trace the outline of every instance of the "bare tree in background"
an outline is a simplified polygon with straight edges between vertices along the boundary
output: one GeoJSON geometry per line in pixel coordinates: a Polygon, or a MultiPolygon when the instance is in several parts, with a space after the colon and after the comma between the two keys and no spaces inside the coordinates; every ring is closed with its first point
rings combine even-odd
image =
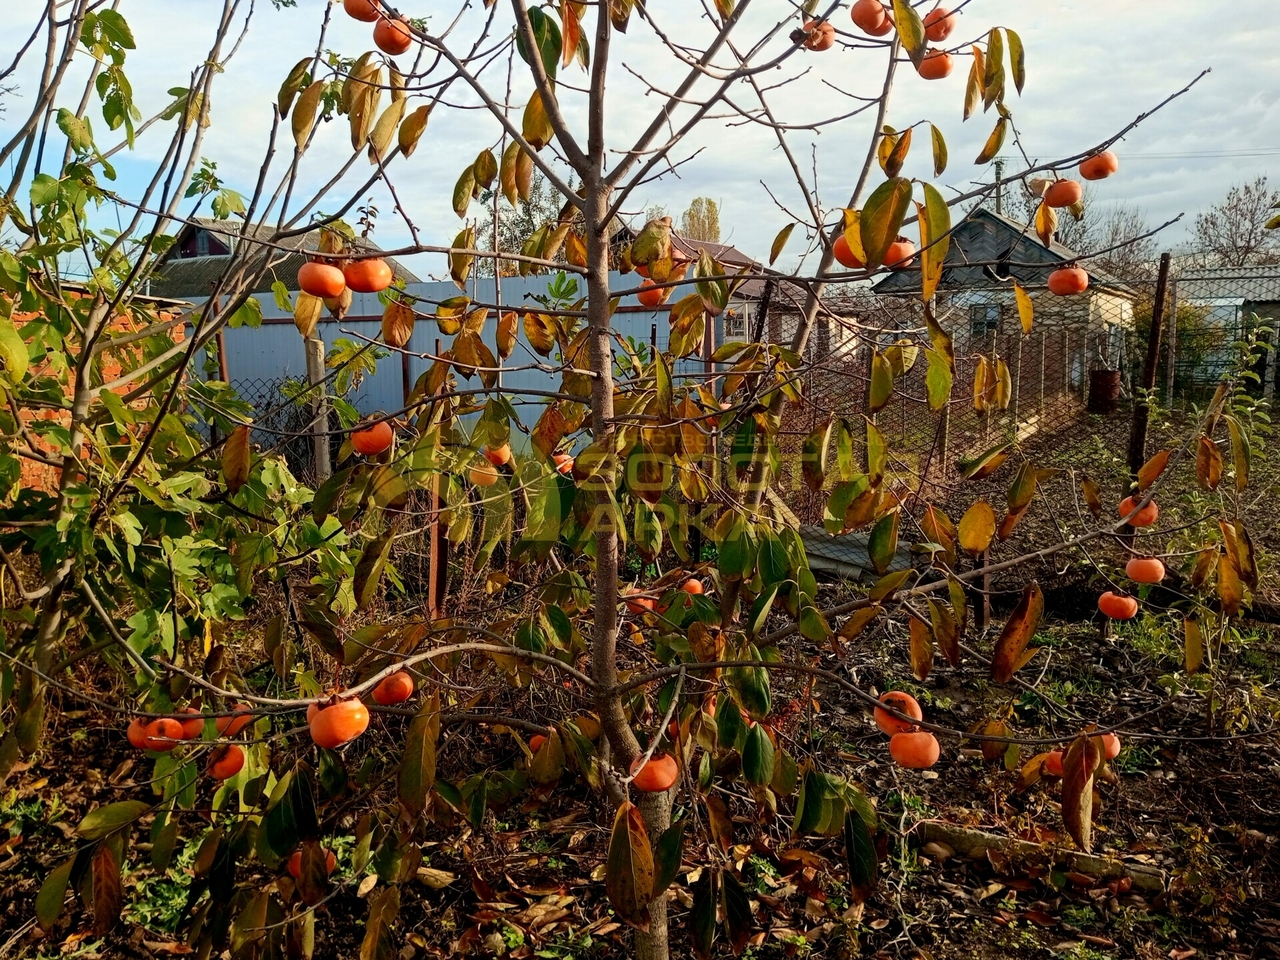
{"type": "MultiPolygon", "coordinates": [[[[1135,239],[1151,231],[1145,210],[1126,202],[1104,206],[1098,202],[1094,188],[1086,183],[1084,194],[1084,215],[1079,221],[1064,211],[1059,216],[1056,238],[1061,244],[1079,253],[1088,254],[1098,251],[1107,251],[1089,260],[1090,266],[1098,267],[1119,278],[1140,280],[1154,277],[1158,249],[1154,238],[1135,239]]],[[[1016,214],[1023,222],[1033,223],[1039,198],[1024,191],[1020,193],[1016,214]]]]}
{"type": "Polygon", "coordinates": [[[1280,189],[1269,188],[1267,176],[1262,175],[1250,183],[1232,186],[1222,202],[1197,215],[1194,240],[1196,251],[1205,266],[1239,267],[1280,262],[1280,235],[1265,229],[1273,208],[1280,203],[1280,189]]]}
{"type": "Polygon", "coordinates": [[[687,240],[719,243],[721,235],[719,220],[719,212],[717,203],[709,198],[699,197],[694,199],[681,216],[680,235],[687,240]]]}
{"type": "MultiPolygon", "coordinates": [[[[535,170],[530,185],[528,199],[518,199],[515,205],[499,204],[497,219],[497,245],[493,243],[494,221],[491,217],[480,218],[477,227],[477,237],[481,247],[505,253],[519,253],[527,237],[545,223],[558,221],[562,212],[563,198],[554,190],[541,172],[535,170]]],[[[477,264],[477,274],[492,277],[495,263],[500,266],[502,277],[519,274],[518,264],[510,260],[484,259],[477,264]]],[[[493,209],[493,188],[481,192],[480,203],[486,209],[493,209]]]]}

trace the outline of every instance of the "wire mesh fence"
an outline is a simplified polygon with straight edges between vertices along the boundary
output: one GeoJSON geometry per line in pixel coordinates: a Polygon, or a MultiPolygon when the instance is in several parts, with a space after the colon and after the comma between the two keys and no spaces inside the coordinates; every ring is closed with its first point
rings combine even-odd
{"type": "Polygon", "coordinates": [[[234,379],[232,384],[242,400],[253,406],[255,413],[254,428],[251,434],[252,442],[261,448],[274,450],[284,456],[292,474],[307,483],[315,480],[315,455],[312,438],[308,434],[313,422],[313,414],[309,404],[290,399],[304,386],[295,378],[282,377],[273,379],[234,379]]]}
{"type": "MultiPolygon", "coordinates": [[[[1168,337],[1160,385],[1169,406],[1203,401],[1221,378],[1235,369],[1241,342],[1253,336],[1275,346],[1280,325],[1280,264],[1266,267],[1212,269],[1186,272],[1173,283],[1170,314],[1177,322],[1167,325],[1168,337]]],[[[1273,398],[1277,386],[1276,353],[1267,350],[1260,355],[1252,388],[1260,397],[1273,398]]]]}

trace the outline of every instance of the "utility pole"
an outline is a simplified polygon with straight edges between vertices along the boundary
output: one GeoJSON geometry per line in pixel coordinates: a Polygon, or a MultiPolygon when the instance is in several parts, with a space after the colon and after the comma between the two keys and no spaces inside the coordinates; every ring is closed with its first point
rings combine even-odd
{"type": "Polygon", "coordinates": [[[1005,161],[1001,158],[996,158],[994,162],[995,180],[995,210],[998,215],[1004,215],[1003,192],[1004,166],[1005,161]]]}

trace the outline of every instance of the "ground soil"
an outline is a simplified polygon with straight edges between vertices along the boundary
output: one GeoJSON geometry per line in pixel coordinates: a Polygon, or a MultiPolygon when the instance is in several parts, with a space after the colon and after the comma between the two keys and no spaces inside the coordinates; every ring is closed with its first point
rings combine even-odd
{"type": "MultiPolygon", "coordinates": [[[[1070,736],[1086,721],[1121,725],[1125,748],[1113,766],[1115,781],[1098,785],[1098,852],[1161,868],[1170,882],[1166,894],[1145,897],[998,856],[974,862],[938,848],[920,849],[913,826],[934,819],[1010,836],[1065,844],[1056,784],[1041,782],[1017,794],[1014,771],[983,761],[971,744],[946,741],[939,766],[925,774],[897,769],[867,714],[836,688],[820,684],[805,693],[797,682],[778,677],[774,692],[779,737],[818,758],[823,768],[864,786],[881,813],[881,879],[864,906],[848,906],[841,840],[790,838],[792,800],[783,800],[780,820],[762,822],[752,845],[746,824],[760,815],[745,796],[726,795],[738,845],[722,856],[738,865],[752,896],[755,928],[749,957],[1045,958],[1049,957],[1280,957],[1280,743],[1269,729],[1280,711],[1271,681],[1280,666],[1280,637],[1249,627],[1222,653],[1214,731],[1207,726],[1204,680],[1180,673],[1177,642],[1154,624],[1140,624],[1104,640],[1092,623],[1059,621],[1040,630],[1036,642],[1048,648],[1021,674],[1036,690],[995,687],[975,657],[954,671],[941,663],[924,684],[909,677],[901,632],[867,634],[837,656],[804,643],[790,649],[869,688],[911,690],[935,722],[962,729],[1006,709],[1019,735],[1070,736]]],[[[473,831],[460,817],[434,830],[423,852],[428,882],[405,885],[395,937],[402,957],[490,956],[584,958],[630,956],[629,935],[610,913],[597,873],[611,818],[604,800],[566,774],[560,785],[488,814],[483,830],[473,831]]],[[[33,930],[34,898],[45,876],[78,846],[73,828],[91,807],[126,798],[148,799],[148,767],[125,743],[117,716],[66,700],[44,757],[11,778],[0,812],[0,957],[150,957],[182,954],[190,857],[158,878],[147,864],[145,830],[136,835],[125,883],[123,920],[105,938],[92,935],[90,913],[77,898],[48,937],[33,930]]],[[[340,818],[331,825],[341,865],[333,895],[318,911],[315,957],[357,957],[367,908],[350,865],[352,823],[340,818]]],[[[458,780],[477,763],[507,768],[518,758],[510,736],[457,727],[444,739],[440,775],[458,780]]],[[[685,873],[673,886],[674,957],[690,956],[684,927],[691,878],[685,873]]],[[[380,718],[355,753],[378,760],[385,737],[399,738],[398,718],[380,718]]],[[[509,708],[533,717],[573,705],[540,703],[520,693],[509,708]]],[[[253,862],[240,875],[265,887],[277,880],[253,862]]],[[[184,822],[184,841],[199,832],[199,816],[184,822]]],[[[692,868],[706,851],[689,849],[685,863],[692,868]]]]}

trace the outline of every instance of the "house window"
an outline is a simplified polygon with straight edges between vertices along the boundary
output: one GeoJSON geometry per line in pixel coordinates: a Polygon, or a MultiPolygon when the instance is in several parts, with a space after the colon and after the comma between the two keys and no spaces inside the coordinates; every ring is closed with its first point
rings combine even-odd
{"type": "Polygon", "coordinates": [[[748,321],[747,310],[742,306],[737,306],[729,309],[725,312],[724,327],[724,338],[729,339],[741,339],[747,337],[747,325],[748,321]]]}
{"type": "Polygon", "coordinates": [[[1002,312],[1001,305],[997,303],[984,303],[970,305],[970,328],[971,336],[976,339],[984,338],[991,334],[999,332],[1002,312]]]}
{"type": "Polygon", "coordinates": [[[215,234],[202,228],[197,228],[183,238],[176,257],[180,259],[215,256],[228,256],[230,251],[226,243],[215,234]]]}

